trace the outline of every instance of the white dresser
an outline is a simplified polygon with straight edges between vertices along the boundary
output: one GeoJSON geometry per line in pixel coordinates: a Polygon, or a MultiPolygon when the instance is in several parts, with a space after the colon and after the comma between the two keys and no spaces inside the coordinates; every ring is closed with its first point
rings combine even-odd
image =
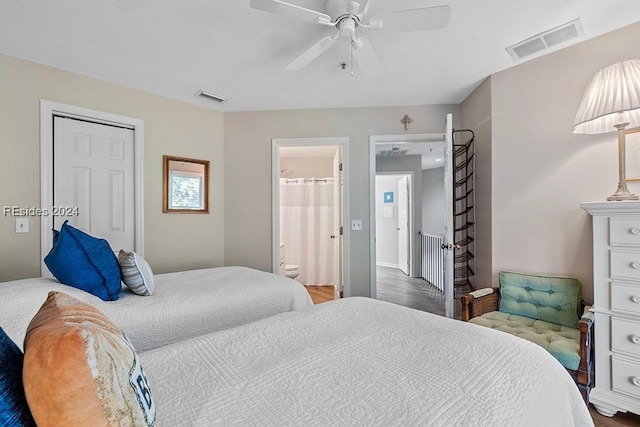
{"type": "Polygon", "coordinates": [[[618,411],[640,413],[640,202],[593,202],[579,205],[593,217],[593,262],[594,310],[595,387],[591,390],[590,401],[602,415],[612,416],[618,411]]]}

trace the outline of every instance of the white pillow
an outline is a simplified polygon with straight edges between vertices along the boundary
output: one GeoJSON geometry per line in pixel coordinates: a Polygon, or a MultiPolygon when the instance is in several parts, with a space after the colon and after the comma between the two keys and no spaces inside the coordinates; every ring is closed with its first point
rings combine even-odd
{"type": "Polygon", "coordinates": [[[129,289],[136,294],[145,296],[152,295],[154,288],[154,284],[153,273],[148,263],[139,255],[134,252],[128,252],[121,249],[118,254],[118,262],[121,270],[122,280],[129,289]]]}

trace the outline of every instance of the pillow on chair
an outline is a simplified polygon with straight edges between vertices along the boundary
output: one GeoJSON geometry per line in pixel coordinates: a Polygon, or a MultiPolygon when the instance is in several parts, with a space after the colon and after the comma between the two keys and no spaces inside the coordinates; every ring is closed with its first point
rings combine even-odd
{"type": "Polygon", "coordinates": [[[53,275],[62,283],[72,286],[90,293],[105,301],[117,300],[121,290],[121,275],[118,262],[109,244],[106,240],[93,237],[71,226],[66,220],[59,231],[54,230],[53,247],[43,260],[53,275]]]}
{"type": "Polygon", "coordinates": [[[35,425],[25,398],[22,379],[23,358],[23,354],[17,346],[6,334],[2,328],[0,328],[0,425],[4,426],[27,427],[36,426],[35,425]]]}
{"type": "Polygon", "coordinates": [[[506,272],[499,272],[500,296],[499,311],[545,321],[577,329],[579,319],[578,310],[581,300],[581,284],[577,279],[565,277],[558,277],[506,272]]]}
{"type": "Polygon", "coordinates": [[[97,309],[61,292],[50,292],[47,299],[29,325],[26,333],[23,375],[25,395],[33,416],[38,426],[153,426],[155,421],[155,406],[144,372],[134,349],[122,331],[97,309]]]}

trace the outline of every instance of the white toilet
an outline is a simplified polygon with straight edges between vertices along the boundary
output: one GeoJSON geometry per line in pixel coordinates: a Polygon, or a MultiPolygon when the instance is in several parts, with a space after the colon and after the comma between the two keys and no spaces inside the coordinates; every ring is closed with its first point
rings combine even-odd
{"type": "Polygon", "coordinates": [[[287,264],[286,266],[285,264],[285,273],[286,277],[293,279],[295,279],[299,274],[299,266],[297,265],[291,265],[287,264]]]}
{"type": "Polygon", "coordinates": [[[286,257],[285,254],[285,244],[281,242],[280,245],[280,273],[278,274],[284,275],[289,278],[294,279],[298,277],[299,273],[299,265],[287,264],[285,262],[286,257]],[[284,265],[284,270],[282,269],[284,265]]]}

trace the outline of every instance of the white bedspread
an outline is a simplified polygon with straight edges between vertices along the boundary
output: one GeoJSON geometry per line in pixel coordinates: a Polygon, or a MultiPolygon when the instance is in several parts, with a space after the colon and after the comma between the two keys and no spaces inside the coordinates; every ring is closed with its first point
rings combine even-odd
{"type": "Polygon", "coordinates": [[[315,306],[309,310],[282,314],[250,324],[147,352],[141,355],[156,404],[158,426],[247,426],[251,425],[336,426],[487,426],[592,426],[593,422],[575,384],[562,366],[541,347],[505,333],[366,298],[349,298],[315,306]]]}
{"type": "Polygon", "coordinates": [[[306,289],[299,283],[289,278],[244,267],[221,267],[155,275],[155,293],[150,296],[138,296],[124,288],[118,301],[106,302],[86,292],[61,284],[56,279],[36,278],[0,283],[0,326],[22,348],[26,330],[30,321],[45,300],[49,290],[60,290],[98,308],[123,330],[134,345],[137,351],[143,351],[197,336],[233,327],[276,314],[313,306],[306,289]]]}

